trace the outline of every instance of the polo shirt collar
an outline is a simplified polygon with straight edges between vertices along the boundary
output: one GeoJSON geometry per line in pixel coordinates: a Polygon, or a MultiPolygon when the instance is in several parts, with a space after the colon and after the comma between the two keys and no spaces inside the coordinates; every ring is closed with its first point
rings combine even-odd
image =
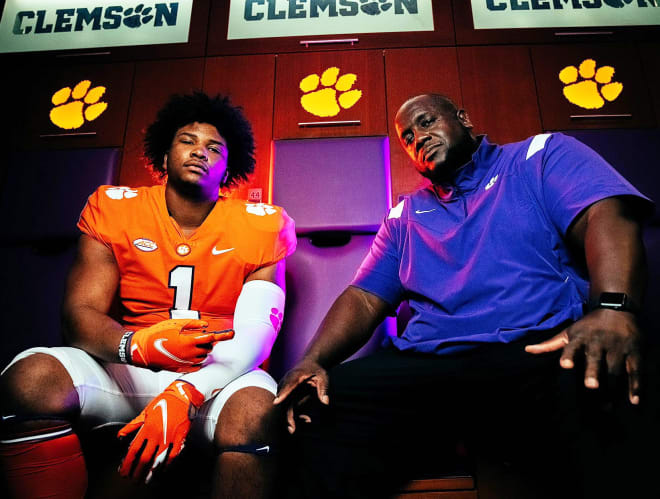
{"type": "Polygon", "coordinates": [[[472,156],[472,160],[459,169],[455,178],[451,185],[442,186],[442,189],[433,189],[441,201],[447,202],[463,194],[468,193],[476,189],[490,169],[495,159],[500,152],[500,147],[496,144],[489,142],[486,135],[480,135],[476,137],[480,144],[472,156]]]}

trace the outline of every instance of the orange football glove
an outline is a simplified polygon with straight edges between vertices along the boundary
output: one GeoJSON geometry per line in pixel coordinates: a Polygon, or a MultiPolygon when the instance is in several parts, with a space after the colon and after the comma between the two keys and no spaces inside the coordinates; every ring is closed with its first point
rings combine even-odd
{"type": "Polygon", "coordinates": [[[201,365],[216,343],[233,337],[233,331],[207,332],[203,329],[209,325],[206,321],[191,319],[170,319],[158,323],[152,326],[135,331],[131,338],[130,349],[130,363],[137,366],[158,370],[163,369],[178,372],[191,372],[199,370],[201,365]]]}
{"type": "Polygon", "coordinates": [[[204,396],[191,384],[181,380],[177,380],[172,383],[159,395],[153,399],[141,413],[118,432],[118,437],[122,438],[139,429],[129,447],[126,455],[119,469],[120,476],[141,478],[149,466],[145,482],[148,483],[151,479],[154,471],[161,465],[169,465],[182,449],[191,425],[191,418],[204,401],[204,396]]]}

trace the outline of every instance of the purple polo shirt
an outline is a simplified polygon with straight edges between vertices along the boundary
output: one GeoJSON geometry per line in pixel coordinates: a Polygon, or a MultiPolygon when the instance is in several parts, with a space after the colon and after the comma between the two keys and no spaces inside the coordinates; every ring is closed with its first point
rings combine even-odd
{"type": "Polygon", "coordinates": [[[408,300],[413,314],[402,336],[390,340],[397,349],[443,354],[466,349],[476,344],[514,341],[533,331],[550,329],[568,319],[575,320],[583,316],[583,305],[588,299],[588,277],[572,262],[563,238],[573,219],[592,203],[611,196],[629,195],[648,200],[591,149],[571,137],[556,133],[535,136],[522,142],[499,146],[483,138],[471,161],[459,171],[454,191],[443,200],[429,187],[408,196],[392,209],[380,228],[369,252],[351,284],[378,296],[395,307],[403,300],[408,300]]]}

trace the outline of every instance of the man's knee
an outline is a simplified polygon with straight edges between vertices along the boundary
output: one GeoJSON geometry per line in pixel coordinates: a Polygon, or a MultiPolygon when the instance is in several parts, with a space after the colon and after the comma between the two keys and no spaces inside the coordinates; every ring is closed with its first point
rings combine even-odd
{"type": "Polygon", "coordinates": [[[6,370],[0,378],[0,398],[2,402],[2,415],[37,416],[49,415],[58,416],[68,416],[76,413],[79,408],[79,400],[71,378],[66,370],[58,360],[53,356],[41,353],[35,353],[18,361],[6,370]]]}
{"type": "Polygon", "coordinates": [[[246,387],[235,392],[227,401],[221,411],[215,431],[215,444],[219,449],[242,448],[248,449],[252,446],[272,445],[277,437],[279,427],[283,425],[279,416],[280,412],[273,404],[274,395],[269,391],[259,387],[246,387]]]}

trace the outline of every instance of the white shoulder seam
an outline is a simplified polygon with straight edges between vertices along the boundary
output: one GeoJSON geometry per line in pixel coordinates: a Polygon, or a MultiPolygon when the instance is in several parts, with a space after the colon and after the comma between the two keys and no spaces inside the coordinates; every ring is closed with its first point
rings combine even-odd
{"type": "Polygon", "coordinates": [[[545,134],[541,134],[534,136],[528,148],[525,160],[527,160],[531,157],[537,152],[543,149],[547,140],[552,134],[550,132],[545,134]]]}
{"type": "Polygon", "coordinates": [[[405,198],[404,200],[400,201],[396,206],[390,209],[389,213],[387,218],[390,219],[400,218],[401,217],[405,202],[405,198]]]}

